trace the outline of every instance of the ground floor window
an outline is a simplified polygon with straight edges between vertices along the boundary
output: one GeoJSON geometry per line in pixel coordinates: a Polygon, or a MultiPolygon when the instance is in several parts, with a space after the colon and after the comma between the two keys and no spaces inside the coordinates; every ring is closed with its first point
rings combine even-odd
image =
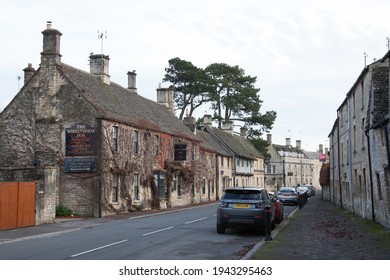
{"type": "Polygon", "coordinates": [[[134,180],[133,184],[134,194],[134,200],[139,200],[139,174],[134,174],[134,180]]]}
{"type": "Polygon", "coordinates": [[[164,173],[159,172],[154,174],[155,180],[157,187],[158,192],[160,199],[164,199],[166,196],[166,178],[164,173]]]}
{"type": "Polygon", "coordinates": [[[114,203],[118,202],[119,194],[119,178],[118,174],[113,174],[113,181],[112,198],[112,202],[114,203]]]}

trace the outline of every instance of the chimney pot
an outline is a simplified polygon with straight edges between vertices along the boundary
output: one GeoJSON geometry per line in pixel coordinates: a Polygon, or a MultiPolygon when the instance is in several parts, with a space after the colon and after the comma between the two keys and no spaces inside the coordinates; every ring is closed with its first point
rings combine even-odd
{"type": "Polygon", "coordinates": [[[272,144],[272,134],[267,134],[267,142],[271,144],[272,144]]]}

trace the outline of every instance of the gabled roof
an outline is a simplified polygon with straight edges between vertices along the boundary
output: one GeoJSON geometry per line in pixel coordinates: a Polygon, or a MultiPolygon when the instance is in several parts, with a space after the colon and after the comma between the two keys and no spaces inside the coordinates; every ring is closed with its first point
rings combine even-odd
{"type": "Polygon", "coordinates": [[[165,107],[153,101],[132,92],[113,82],[108,85],[102,82],[98,76],[89,73],[75,68],[63,63],[58,69],[80,90],[80,92],[92,105],[101,115],[101,117],[107,119],[130,125],[142,129],[148,129],[152,131],[160,132],[188,139],[193,141],[200,142],[200,139],[171,112],[165,107]]]}
{"type": "Polygon", "coordinates": [[[197,134],[203,141],[201,145],[201,147],[205,149],[216,153],[220,155],[227,156],[232,156],[232,155],[227,149],[227,148],[222,145],[209,133],[201,130],[197,130],[197,134]]]}
{"type": "Polygon", "coordinates": [[[228,133],[220,129],[216,128],[205,127],[204,129],[221,145],[232,155],[243,157],[251,159],[254,159],[258,157],[263,157],[260,151],[257,150],[248,139],[239,135],[228,133]]]}

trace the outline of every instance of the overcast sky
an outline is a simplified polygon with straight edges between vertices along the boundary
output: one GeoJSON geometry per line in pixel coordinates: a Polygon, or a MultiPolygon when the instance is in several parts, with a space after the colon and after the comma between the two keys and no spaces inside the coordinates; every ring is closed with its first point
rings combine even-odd
{"type": "MultiPolygon", "coordinates": [[[[164,76],[169,59],[176,57],[192,62],[196,66],[204,68],[212,63],[226,63],[233,66],[238,64],[247,75],[256,76],[263,105],[261,111],[274,110],[278,115],[271,133],[274,144],[285,144],[285,139],[289,137],[293,145],[300,139],[305,150],[316,151],[320,143],[328,147],[327,137],[336,118],[336,111],[364,67],[364,52],[368,54],[367,63],[383,57],[388,50],[387,39],[390,35],[390,0],[360,1],[329,0],[325,1],[307,0],[198,0],[194,1],[178,0],[157,0],[139,1],[131,0],[91,1],[69,0],[65,1],[43,0],[0,0],[1,59],[0,68],[0,111],[7,106],[23,84],[23,70],[30,62],[36,70],[39,66],[42,47],[42,32],[46,27],[46,21],[52,21],[52,27],[62,32],[61,43],[62,62],[89,72],[88,57],[91,52],[101,53],[102,45],[97,32],[107,31],[107,38],[103,40],[103,53],[110,56],[110,70],[111,80],[127,88],[127,71],[137,70],[137,86],[139,94],[156,101],[156,89],[164,76]]],[[[205,109],[196,112],[197,117],[210,112],[205,109]]]]}

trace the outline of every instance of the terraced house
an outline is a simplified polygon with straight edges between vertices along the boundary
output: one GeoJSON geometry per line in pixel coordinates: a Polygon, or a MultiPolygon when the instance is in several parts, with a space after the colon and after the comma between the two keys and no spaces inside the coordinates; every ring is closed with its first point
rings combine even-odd
{"type": "Polygon", "coordinates": [[[64,205],[77,214],[100,216],[121,212],[151,208],[158,209],[217,199],[218,185],[216,178],[215,151],[207,147],[198,136],[173,114],[172,92],[168,89],[157,89],[159,103],[142,97],[137,92],[135,71],[128,72],[128,87],[125,88],[111,81],[109,73],[109,57],[102,54],[90,56],[90,73],[63,63],[60,48],[61,33],[49,24],[43,32],[43,50],[41,54],[41,63],[37,71],[30,64],[25,70],[25,85],[0,115],[0,181],[37,181],[36,204],[36,224],[53,221],[56,205],[64,205]]]}
{"type": "Polygon", "coordinates": [[[332,202],[358,215],[390,227],[390,192],[389,179],[390,157],[389,132],[390,127],[389,122],[389,72],[389,63],[390,51],[383,58],[372,63],[364,68],[351,88],[337,111],[337,118],[329,135],[330,145],[330,166],[329,170],[330,178],[330,185],[323,190],[332,202]]]}

